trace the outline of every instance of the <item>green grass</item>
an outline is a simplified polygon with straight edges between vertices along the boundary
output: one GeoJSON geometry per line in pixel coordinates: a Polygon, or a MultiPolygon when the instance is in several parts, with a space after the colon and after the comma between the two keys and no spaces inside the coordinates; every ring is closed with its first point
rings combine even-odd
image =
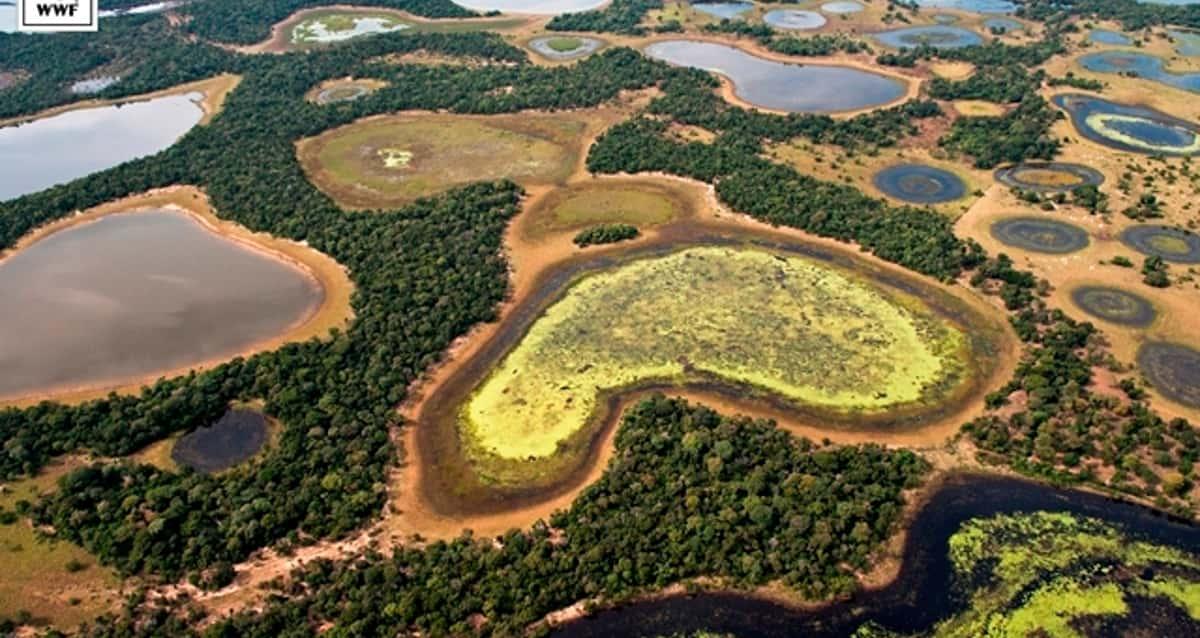
{"type": "MultiPolygon", "coordinates": [[[[355,38],[400,29],[411,29],[413,25],[386,13],[334,12],[323,12],[312,16],[299,23],[292,29],[291,40],[294,44],[302,45],[325,44],[330,42],[322,39],[322,30],[331,36],[353,31],[361,20],[380,20],[379,31],[365,32],[351,37],[355,38]]],[[[335,42],[343,40],[332,40],[335,42]]]]}
{"type": "Polygon", "coordinates": [[[553,50],[562,53],[572,51],[579,48],[583,43],[581,39],[576,37],[555,37],[547,40],[546,44],[553,50]]]}
{"type": "MultiPolygon", "coordinates": [[[[72,629],[81,622],[91,619],[112,607],[118,596],[119,580],[113,571],[98,565],[96,559],[78,546],[65,542],[50,542],[37,536],[28,519],[20,518],[14,524],[0,525],[0,567],[4,571],[0,583],[0,617],[14,618],[22,611],[30,613],[38,622],[47,622],[61,629],[72,629]],[[85,567],[74,571],[67,568],[71,562],[85,567]]],[[[74,463],[59,463],[50,467],[34,478],[5,484],[5,490],[0,495],[0,510],[12,512],[19,500],[36,501],[38,495],[54,491],[57,479],[78,465],[74,463]]]]}
{"type": "Polygon", "coordinates": [[[567,177],[576,165],[577,145],[586,128],[584,120],[567,115],[532,118],[525,116],[470,117],[447,115],[428,115],[378,119],[344,127],[301,144],[301,160],[316,185],[347,207],[362,208],[395,206],[460,185],[505,178],[527,183],[559,182],[567,177]]]}
{"type": "Polygon", "coordinates": [[[576,230],[600,224],[628,224],[644,228],[660,225],[677,219],[685,213],[686,205],[680,194],[664,186],[644,182],[615,184],[602,182],[572,186],[553,193],[531,214],[533,218],[530,224],[531,234],[538,236],[554,232],[576,230]]]}
{"type": "Polygon", "coordinates": [[[847,274],[806,259],[744,248],[695,247],[665,256],[642,259],[582,279],[544,313],[463,406],[461,414],[469,456],[497,457],[508,460],[554,456],[559,445],[587,426],[604,392],[660,380],[713,379],[758,389],[801,405],[839,413],[880,413],[894,407],[923,403],[964,379],[960,356],[966,340],[961,332],[915,300],[901,298],[847,274]]]}

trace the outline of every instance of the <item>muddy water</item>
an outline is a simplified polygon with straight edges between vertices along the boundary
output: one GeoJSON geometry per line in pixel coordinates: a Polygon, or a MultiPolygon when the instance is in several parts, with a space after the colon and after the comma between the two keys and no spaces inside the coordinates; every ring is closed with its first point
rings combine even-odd
{"type": "Polygon", "coordinates": [[[0,397],[13,397],[72,388],[116,385],[206,361],[229,357],[306,319],[322,301],[323,291],[313,279],[291,266],[214,234],[188,215],[170,210],[111,216],[57,232],[0,262],[0,293],[5,309],[0,315],[0,397]]]}

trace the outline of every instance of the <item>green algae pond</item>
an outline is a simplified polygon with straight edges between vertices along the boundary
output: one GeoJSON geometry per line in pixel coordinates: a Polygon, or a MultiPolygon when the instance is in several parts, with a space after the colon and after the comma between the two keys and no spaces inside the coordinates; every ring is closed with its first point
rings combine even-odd
{"type": "Polygon", "coordinates": [[[433,422],[418,430],[422,461],[431,465],[422,493],[428,502],[447,511],[489,511],[525,497],[536,502],[562,490],[596,454],[603,433],[612,430],[624,398],[650,391],[680,389],[716,396],[739,409],[772,413],[835,430],[909,431],[959,412],[991,382],[1000,350],[1008,335],[1004,327],[958,297],[917,278],[876,268],[838,251],[731,236],[704,235],[675,238],[667,228],[657,244],[577,260],[546,275],[506,319],[495,336],[429,400],[422,419],[433,422]]]}
{"type": "Polygon", "coordinates": [[[1200,636],[1200,527],[1169,518],[1151,510],[1093,494],[1056,488],[1016,479],[957,474],[932,494],[908,527],[899,577],[881,589],[864,592],[808,611],[732,592],[662,597],[602,611],[560,627],[550,634],[556,638],[575,638],[678,635],[704,630],[744,638],[816,638],[852,636],[856,638],[1045,636],[1051,638],[1119,636],[1200,636]]]}

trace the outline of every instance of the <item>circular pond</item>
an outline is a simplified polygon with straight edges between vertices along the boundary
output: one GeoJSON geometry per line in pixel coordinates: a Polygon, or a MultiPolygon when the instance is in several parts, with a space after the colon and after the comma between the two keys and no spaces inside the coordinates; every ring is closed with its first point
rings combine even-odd
{"type": "Polygon", "coordinates": [[[826,18],[818,13],[813,11],[785,9],[768,11],[763,17],[764,22],[774,27],[787,30],[807,30],[818,29],[826,24],[826,18]]]}
{"type": "Polygon", "coordinates": [[[720,19],[738,19],[745,13],[754,7],[753,3],[748,2],[706,2],[702,3],[695,3],[691,5],[693,9],[720,19]]]}
{"type": "Polygon", "coordinates": [[[1157,313],[1152,304],[1143,297],[1121,289],[1104,286],[1089,286],[1077,287],[1071,291],[1071,298],[1074,303],[1087,313],[1103,320],[1122,325],[1141,328],[1147,327],[1155,320],[1157,313]]]}
{"type": "Polygon", "coordinates": [[[1152,387],[1168,399],[1190,407],[1200,408],[1200,352],[1183,344],[1159,341],[1150,341],[1141,346],[1136,357],[1138,367],[1152,387]]]}
{"type": "Polygon", "coordinates": [[[1145,255],[1161,257],[1163,260],[1177,263],[1192,264],[1200,263],[1200,236],[1183,229],[1165,226],[1145,224],[1129,227],[1120,234],[1121,242],[1145,255]]]}
{"type": "Polygon", "coordinates": [[[864,5],[853,0],[837,0],[832,2],[828,2],[820,6],[822,11],[829,13],[842,15],[861,12],[865,9],[864,5]]]}
{"type": "Polygon", "coordinates": [[[924,26],[907,27],[884,31],[874,34],[874,38],[883,45],[895,48],[915,48],[924,45],[936,48],[958,48],[983,44],[983,38],[978,34],[965,28],[943,25],[929,25],[924,26]]]}
{"type": "Polygon", "coordinates": [[[178,464],[206,474],[217,472],[233,467],[251,458],[260,451],[266,442],[268,431],[266,418],[258,411],[242,409],[231,409],[213,425],[196,429],[179,439],[172,448],[171,457],[178,464]]]}
{"type": "Polygon", "coordinates": [[[1130,75],[1158,82],[1177,88],[1194,92],[1200,91],[1200,73],[1173,73],[1166,70],[1164,61],[1158,57],[1139,52],[1121,51],[1102,51],[1085,55],[1079,58],[1080,65],[1087,70],[1100,73],[1130,75]]]}
{"type": "Polygon", "coordinates": [[[1100,29],[1094,29],[1089,33],[1088,40],[1093,43],[1120,46],[1128,46],[1132,44],[1132,40],[1125,35],[1115,31],[1100,29]]]}
{"type": "Polygon", "coordinates": [[[1086,230],[1068,223],[1043,217],[1016,217],[996,221],[990,228],[991,235],[999,241],[1007,245],[1035,252],[1050,254],[1064,254],[1074,252],[1087,247],[1089,240],[1086,230]]]}
{"type": "Polygon", "coordinates": [[[318,92],[314,99],[316,103],[323,105],[335,103],[352,101],[360,98],[376,90],[370,84],[355,82],[344,82],[324,89],[318,92]]]}
{"type": "Polygon", "coordinates": [[[600,49],[603,44],[599,39],[583,37],[545,36],[536,38],[529,42],[529,47],[540,55],[549,59],[558,60],[571,60],[581,58],[591,54],[600,49]]]}
{"type": "Polygon", "coordinates": [[[1009,186],[1025,190],[1046,193],[1067,192],[1080,187],[1089,185],[1098,186],[1104,182],[1103,174],[1092,168],[1078,164],[1051,162],[1028,162],[1013,166],[1001,168],[995,171],[994,175],[997,180],[1009,186]]]}
{"type": "Polygon", "coordinates": [[[811,64],[788,64],[760,58],[732,46],[692,40],[670,40],[651,44],[644,49],[647,56],[679,66],[689,66],[719,73],[730,79],[738,97],[756,106],[788,112],[826,112],[849,111],[879,106],[897,100],[905,94],[905,83],[884,75],[848,67],[811,64]]]}
{"type": "Polygon", "coordinates": [[[332,44],[364,36],[388,33],[408,29],[413,26],[389,14],[366,15],[333,12],[321,14],[305,19],[294,27],[291,32],[291,43],[300,45],[332,44]]]}
{"type": "Polygon", "coordinates": [[[1067,111],[1076,130],[1087,139],[1112,149],[1147,154],[1158,154],[1182,156],[1200,154],[1200,127],[1188,122],[1147,107],[1120,104],[1096,97],[1079,94],[1064,94],[1053,97],[1053,103],[1067,111]]]}
{"type": "Polygon", "coordinates": [[[875,186],[886,195],[907,202],[921,204],[930,204],[948,202],[962,197],[966,191],[965,183],[954,173],[927,165],[911,164],[902,164],[889,167],[877,173],[873,179],[875,186]]]}
{"type": "Polygon", "coordinates": [[[934,22],[940,25],[945,25],[954,24],[960,21],[960,19],[957,15],[943,13],[933,14],[932,18],[934,22]]]}

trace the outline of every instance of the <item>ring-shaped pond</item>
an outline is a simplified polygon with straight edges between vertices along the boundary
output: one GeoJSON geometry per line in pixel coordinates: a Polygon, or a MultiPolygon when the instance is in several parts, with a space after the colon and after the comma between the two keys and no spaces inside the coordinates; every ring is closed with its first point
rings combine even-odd
{"type": "Polygon", "coordinates": [[[1100,186],[1104,181],[1104,175],[1095,169],[1079,164],[1052,162],[1026,162],[1021,164],[997,169],[994,174],[996,180],[1008,186],[1024,190],[1045,193],[1068,192],[1084,186],[1100,186]]]}
{"type": "Polygon", "coordinates": [[[644,50],[648,56],[678,66],[688,66],[718,73],[731,81],[738,97],[756,106],[779,111],[820,113],[858,110],[884,105],[904,96],[907,88],[902,81],[880,74],[849,67],[838,66],[789,64],[757,57],[732,46],[692,40],[670,40],[651,44],[644,50]]]}
{"type": "Polygon", "coordinates": [[[1093,96],[1078,94],[1062,94],[1052,97],[1053,104],[1067,111],[1074,127],[1085,138],[1101,145],[1118,150],[1146,154],[1157,154],[1179,156],[1189,156],[1200,153],[1200,126],[1147,107],[1120,104],[1093,96]]]}
{"type": "Polygon", "coordinates": [[[908,203],[925,204],[933,204],[949,202],[963,197],[966,192],[966,184],[952,172],[930,166],[918,164],[901,164],[888,167],[875,174],[873,181],[875,187],[888,196],[908,203]]]}
{"type": "Polygon", "coordinates": [[[1058,255],[1070,253],[1086,248],[1089,244],[1089,237],[1087,231],[1080,227],[1061,221],[1044,217],[1022,216],[998,220],[991,225],[990,230],[991,235],[1003,244],[1033,252],[1058,255]]]}
{"type": "Polygon", "coordinates": [[[1072,301],[1088,314],[1109,322],[1130,327],[1143,328],[1150,326],[1157,317],[1157,312],[1152,304],[1144,297],[1122,289],[1097,285],[1085,285],[1073,289],[1070,294],[1072,301]]]}
{"type": "Polygon", "coordinates": [[[1200,351],[1183,344],[1161,341],[1152,341],[1144,344],[1139,348],[1136,358],[1138,367],[1152,387],[1168,399],[1192,408],[1200,408],[1200,351]]]}
{"type": "Polygon", "coordinates": [[[978,33],[964,28],[945,25],[927,25],[901,28],[878,32],[872,35],[877,41],[886,46],[899,49],[906,48],[915,48],[925,45],[940,49],[948,49],[979,45],[983,44],[983,38],[978,33]]]}
{"type": "Polygon", "coordinates": [[[561,61],[573,60],[585,57],[597,51],[604,46],[604,42],[595,38],[571,36],[542,36],[530,40],[528,44],[529,48],[547,59],[561,61]]]}
{"type": "Polygon", "coordinates": [[[819,13],[813,11],[789,9],[778,9],[767,12],[763,17],[763,21],[773,27],[786,30],[813,30],[821,28],[827,23],[827,19],[819,13]]]}
{"type": "Polygon", "coordinates": [[[1120,238],[1123,243],[1145,255],[1159,257],[1166,261],[1184,264],[1200,264],[1200,235],[1184,229],[1159,225],[1143,224],[1129,227],[1121,233],[1120,238]]]}

